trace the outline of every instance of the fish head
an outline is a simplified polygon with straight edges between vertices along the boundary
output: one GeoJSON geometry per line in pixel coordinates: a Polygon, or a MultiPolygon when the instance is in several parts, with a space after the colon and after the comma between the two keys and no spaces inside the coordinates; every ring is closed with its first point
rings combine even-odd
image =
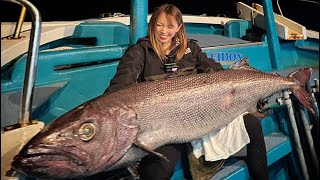
{"type": "MultiPolygon", "coordinates": [[[[49,124],[25,145],[18,155],[15,156],[11,167],[18,172],[25,175],[34,177],[59,179],[62,178],[74,178],[85,177],[103,171],[113,164],[123,156],[128,148],[131,146],[135,139],[136,134],[138,130],[135,126],[131,126],[126,123],[128,117],[128,113],[124,113],[115,108],[107,109],[103,108],[98,102],[85,104],[74,109],[49,124]]],[[[129,118],[134,117],[133,113],[129,118]]]]}

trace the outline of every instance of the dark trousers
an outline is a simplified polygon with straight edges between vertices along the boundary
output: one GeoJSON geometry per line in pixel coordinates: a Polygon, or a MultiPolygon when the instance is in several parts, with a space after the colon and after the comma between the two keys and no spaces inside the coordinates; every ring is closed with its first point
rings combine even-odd
{"type": "Polygon", "coordinates": [[[167,180],[171,178],[174,172],[174,170],[175,166],[180,159],[182,154],[184,150],[184,144],[176,144],[172,145],[168,145],[158,148],[156,151],[164,155],[170,162],[160,158],[153,155],[149,155],[143,158],[140,162],[139,175],[140,173],[140,179],[145,180],[167,180]]]}
{"type": "Polygon", "coordinates": [[[266,148],[262,129],[260,119],[257,118],[249,114],[245,116],[244,117],[244,123],[248,134],[250,139],[250,143],[248,144],[247,145],[247,156],[245,159],[246,162],[252,179],[257,180],[268,180],[268,170],[267,163],[266,148]]]}
{"type": "MultiPolygon", "coordinates": [[[[249,114],[244,117],[244,121],[246,129],[250,138],[250,142],[247,146],[247,154],[246,161],[250,174],[253,179],[264,180],[268,179],[268,171],[267,164],[266,149],[265,145],[264,138],[261,126],[260,119],[259,119],[249,114]]],[[[184,144],[176,144],[174,145],[169,145],[158,148],[156,151],[162,154],[168,158],[170,162],[164,160],[153,155],[149,155],[142,159],[140,163],[140,169],[139,171],[141,180],[168,180],[173,176],[175,166],[181,157],[184,150],[184,144]]]]}

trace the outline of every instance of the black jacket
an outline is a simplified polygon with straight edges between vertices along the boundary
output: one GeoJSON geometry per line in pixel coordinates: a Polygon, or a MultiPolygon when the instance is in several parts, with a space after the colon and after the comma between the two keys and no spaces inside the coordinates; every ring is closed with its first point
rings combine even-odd
{"type": "MultiPolygon", "coordinates": [[[[148,38],[145,37],[138,40],[138,42],[127,49],[125,53],[119,63],[116,74],[111,81],[109,86],[105,92],[111,92],[135,83],[153,80],[166,78],[171,73],[166,73],[165,66],[164,64],[155,52],[148,38]]],[[[176,62],[179,71],[181,71],[193,69],[198,73],[208,72],[213,71],[222,70],[223,68],[220,63],[215,62],[213,59],[207,57],[207,56],[201,49],[198,45],[195,40],[188,40],[188,48],[190,48],[190,51],[184,55],[182,59],[176,62]]],[[[175,55],[175,49],[173,49],[169,55],[175,55]]]]}

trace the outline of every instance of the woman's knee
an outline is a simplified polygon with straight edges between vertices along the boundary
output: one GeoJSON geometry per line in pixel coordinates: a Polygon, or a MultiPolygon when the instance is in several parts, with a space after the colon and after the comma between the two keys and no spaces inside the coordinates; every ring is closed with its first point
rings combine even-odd
{"type": "Polygon", "coordinates": [[[169,180],[173,174],[174,173],[174,169],[172,165],[164,160],[160,159],[155,160],[154,158],[151,163],[149,162],[146,163],[144,160],[141,161],[139,170],[140,178],[140,179],[145,180],[169,180]]]}
{"type": "Polygon", "coordinates": [[[260,128],[261,128],[261,120],[258,118],[250,114],[248,114],[244,116],[244,120],[246,127],[251,128],[255,128],[253,129],[260,128]]]}
{"type": "Polygon", "coordinates": [[[151,155],[147,156],[141,160],[140,165],[139,171],[141,179],[146,180],[150,179],[157,180],[161,180],[170,179],[174,172],[175,167],[178,161],[180,160],[182,151],[184,149],[182,144],[178,144],[180,145],[172,145],[164,146],[156,150],[158,152],[165,156],[169,161],[162,159],[161,158],[154,155],[151,155]]]}
{"type": "Polygon", "coordinates": [[[250,114],[248,114],[244,116],[244,123],[248,134],[251,140],[254,139],[259,139],[263,138],[263,133],[261,124],[261,120],[258,118],[250,114]]]}

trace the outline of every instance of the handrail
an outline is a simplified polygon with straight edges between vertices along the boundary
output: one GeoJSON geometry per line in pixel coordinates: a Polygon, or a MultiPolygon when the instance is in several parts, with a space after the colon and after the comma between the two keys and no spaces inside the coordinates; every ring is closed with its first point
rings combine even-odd
{"type": "Polygon", "coordinates": [[[272,68],[279,70],[283,69],[283,62],[281,61],[280,54],[280,45],[277,33],[275,22],[274,13],[273,15],[272,1],[270,0],[262,0],[264,15],[265,24],[267,33],[267,39],[272,68]]]}
{"type": "Polygon", "coordinates": [[[147,35],[147,26],[148,4],[148,0],[131,0],[130,3],[130,28],[130,44],[135,44],[139,38],[143,37],[147,35]]]}
{"type": "Polygon", "coordinates": [[[31,13],[32,21],[32,25],[29,45],[26,66],[25,75],[22,94],[21,95],[20,107],[21,107],[19,115],[19,125],[21,126],[25,126],[29,124],[30,122],[31,111],[33,94],[34,90],[36,72],[37,66],[37,62],[39,49],[41,33],[41,17],[40,13],[36,7],[30,2],[26,0],[5,0],[3,1],[7,1],[19,4],[26,8],[31,13]]]}

